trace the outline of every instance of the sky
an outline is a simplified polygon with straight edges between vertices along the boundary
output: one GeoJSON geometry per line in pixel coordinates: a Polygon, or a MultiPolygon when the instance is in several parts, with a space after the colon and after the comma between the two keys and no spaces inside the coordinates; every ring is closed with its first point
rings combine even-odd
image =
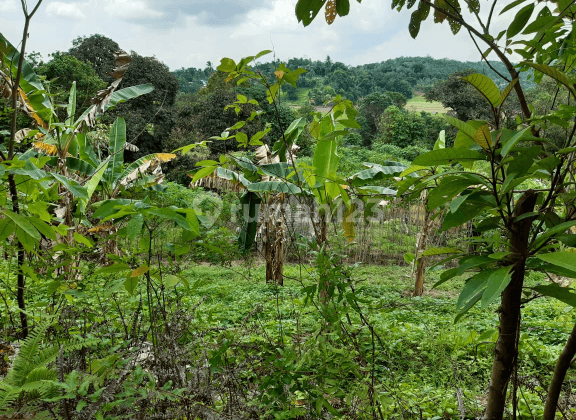
{"type": "MultiPolygon", "coordinates": [[[[327,56],[348,65],[357,65],[382,61],[401,56],[428,56],[466,61],[480,61],[480,54],[464,30],[454,37],[446,24],[434,24],[431,18],[423,24],[419,36],[414,41],[407,31],[411,11],[398,12],[390,9],[390,0],[363,0],[361,4],[351,0],[350,15],[338,18],[328,27],[321,11],[312,24],[306,28],[298,22],[293,11],[297,0],[89,0],[77,1],[44,0],[31,21],[27,51],[40,52],[46,61],[50,52],[68,50],[76,37],[100,34],[115,40],[124,51],[134,51],[143,56],[155,56],[172,70],[191,67],[204,68],[209,61],[217,65],[224,56],[237,60],[267,49],[273,50],[277,59],[284,60],[294,57],[305,57],[314,60],[325,60],[327,56]]],[[[0,0],[0,32],[15,45],[21,41],[24,20],[20,0],[0,0]]],[[[504,15],[493,20],[494,31],[504,26],[511,16],[504,15]]],[[[30,11],[37,3],[33,0],[28,0],[30,11]]]]}

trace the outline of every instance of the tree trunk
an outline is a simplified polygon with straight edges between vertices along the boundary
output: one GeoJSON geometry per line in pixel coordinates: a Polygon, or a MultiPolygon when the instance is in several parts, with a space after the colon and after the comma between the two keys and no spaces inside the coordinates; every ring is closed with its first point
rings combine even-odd
{"type": "Polygon", "coordinates": [[[418,235],[415,254],[415,257],[417,264],[415,275],[415,283],[413,296],[421,296],[424,291],[424,276],[426,264],[426,257],[420,255],[426,250],[430,230],[432,226],[432,219],[431,221],[432,212],[427,209],[427,191],[423,202],[424,208],[424,217],[421,235],[418,235]]]}
{"type": "Polygon", "coordinates": [[[557,362],[554,374],[549,388],[544,411],[543,420],[554,420],[562,385],[564,381],[567,372],[571,365],[573,359],[576,354],[576,325],[575,325],[557,362]]]}
{"type": "MultiPolygon", "coordinates": [[[[22,338],[26,338],[28,334],[28,326],[25,301],[25,281],[24,274],[22,271],[22,267],[25,262],[25,251],[22,245],[18,239],[18,235],[14,234],[14,239],[17,249],[17,301],[20,314],[22,333],[22,338]]],[[[9,174],[8,177],[9,188],[12,202],[12,209],[15,214],[20,214],[20,212],[17,189],[13,174],[9,174]]],[[[26,234],[23,231],[22,234],[26,234]]]]}
{"type": "Polygon", "coordinates": [[[417,267],[416,272],[415,285],[414,289],[413,296],[421,296],[424,291],[424,274],[426,263],[426,257],[420,257],[417,261],[417,267]]]}
{"type": "Polygon", "coordinates": [[[284,222],[281,210],[277,205],[281,204],[281,195],[270,198],[270,202],[266,207],[266,211],[264,215],[264,221],[262,235],[261,234],[264,244],[264,255],[266,263],[266,282],[280,286],[283,286],[283,275],[284,247],[286,226],[284,222]]]}
{"type": "MultiPolygon", "coordinates": [[[[502,293],[501,307],[499,311],[500,322],[498,339],[495,348],[495,357],[493,365],[487,405],[484,420],[502,420],[506,403],[508,385],[518,354],[518,337],[520,324],[522,287],[525,275],[525,263],[527,258],[530,235],[530,229],[533,218],[529,217],[517,222],[512,223],[511,228],[510,251],[512,256],[507,265],[513,265],[511,281],[502,293]]],[[[514,214],[515,218],[533,211],[537,196],[534,191],[527,191],[518,201],[514,214]]]]}

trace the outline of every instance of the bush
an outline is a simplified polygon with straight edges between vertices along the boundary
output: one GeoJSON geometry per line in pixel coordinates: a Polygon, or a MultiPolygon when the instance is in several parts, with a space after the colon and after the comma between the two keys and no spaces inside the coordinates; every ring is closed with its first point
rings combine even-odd
{"type": "Polygon", "coordinates": [[[419,155],[425,153],[429,151],[429,149],[419,146],[414,145],[403,148],[392,144],[379,144],[374,147],[374,149],[376,152],[389,155],[395,159],[393,160],[403,160],[412,161],[419,155]]]}

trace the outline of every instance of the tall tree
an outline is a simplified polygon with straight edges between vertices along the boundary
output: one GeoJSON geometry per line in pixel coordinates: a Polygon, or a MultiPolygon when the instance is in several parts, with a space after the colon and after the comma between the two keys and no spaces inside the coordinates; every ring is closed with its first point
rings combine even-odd
{"type": "Polygon", "coordinates": [[[99,34],[95,34],[88,37],[79,37],[72,41],[73,47],[69,49],[69,53],[81,61],[90,63],[98,76],[107,82],[111,82],[113,79],[109,74],[115,66],[114,53],[121,49],[117,43],[109,38],[99,34]]]}
{"type": "MultiPolygon", "coordinates": [[[[89,63],[81,61],[72,55],[65,53],[56,52],[52,54],[49,62],[41,64],[35,71],[40,75],[44,75],[51,83],[52,89],[52,93],[57,95],[56,99],[59,103],[63,103],[67,101],[73,82],[76,82],[77,100],[78,114],[90,105],[90,99],[95,96],[98,91],[106,88],[107,83],[99,77],[89,63]]],[[[65,109],[61,109],[62,113],[65,113],[65,109]]]]}

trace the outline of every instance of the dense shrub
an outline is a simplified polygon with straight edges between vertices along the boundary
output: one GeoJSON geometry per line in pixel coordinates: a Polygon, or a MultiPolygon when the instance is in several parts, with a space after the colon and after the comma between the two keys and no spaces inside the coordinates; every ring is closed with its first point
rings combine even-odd
{"type": "Polygon", "coordinates": [[[429,149],[416,145],[408,146],[404,148],[391,144],[378,144],[374,149],[376,152],[392,156],[396,160],[405,160],[410,161],[414,160],[417,156],[430,150],[429,149]]]}

